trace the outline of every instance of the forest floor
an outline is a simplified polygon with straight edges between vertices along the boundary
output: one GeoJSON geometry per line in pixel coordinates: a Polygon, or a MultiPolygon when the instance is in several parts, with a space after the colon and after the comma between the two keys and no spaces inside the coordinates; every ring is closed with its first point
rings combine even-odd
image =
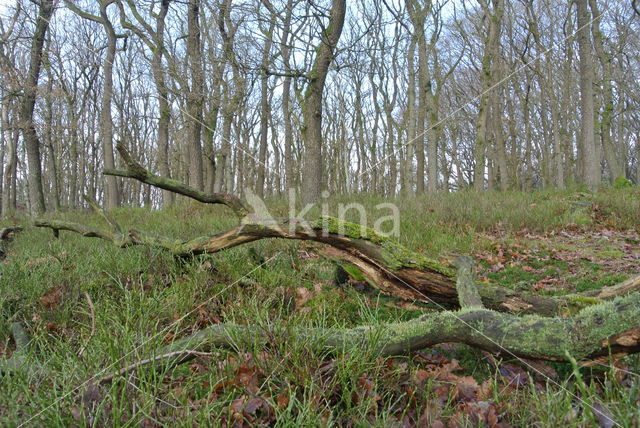
{"type": "MultiPolygon", "coordinates": [[[[209,424],[227,426],[541,426],[638,426],[640,422],[640,359],[638,355],[587,368],[500,358],[464,346],[445,344],[404,357],[384,358],[365,348],[347,348],[328,355],[312,336],[303,340],[287,335],[287,327],[353,326],[407,320],[436,309],[429,305],[400,301],[377,293],[366,284],[354,280],[339,285],[334,281],[335,265],[318,255],[316,244],[269,240],[190,260],[177,260],[162,251],[143,247],[120,249],[107,242],[63,231],[56,240],[49,231],[28,226],[15,236],[0,266],[0,358],[9,358],[15,347],[8,328],[12,321],[24,321],[34,341],[28,360],[44,369],[36,374],[17,373],[0,378],[0,426],[199,426],[209,424]],[[166,360],[133,371],[99,387],[96,380],[147,357],[173,339],[221,322],[260,325],[270,336],[268,348],[240,345],[235,349],[222,349],[178,366],[166,360]]],[[[399,242],[435,258],[448,261],[463,253],[476,259],[478,280],[549,294],[561,294],[612,285],[640,272],[640,189],[634,188],[589,194],[576,191],[462,193],[396,200],[401,214],[399,242]]],[[[234,225],[236,221],[224,208],[183,201],[162,211],[122,208],[112,214],[124,226],[182,239],[215,233],[234,225]]],[[[327,202],[330,215],[335,215],[338,203],[358,202],[367,206],[371,221],[390,213],[374,208],[385,200],[363,196],[330,198],[327,202]]],[[[54,218],[102,227],[102,220],[90,212],[51,213],[54,218]]],[[[286,203],[278,198],[267,201],[273,215],[288,215],[286,203]]],[[[0,227],[28,222],[25,218],[0,221],[0,227]]]]}

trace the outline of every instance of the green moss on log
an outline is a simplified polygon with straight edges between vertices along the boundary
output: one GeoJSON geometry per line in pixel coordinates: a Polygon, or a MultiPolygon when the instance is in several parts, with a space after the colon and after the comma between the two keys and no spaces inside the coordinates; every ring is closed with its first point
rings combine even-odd
{"type": "Polygon", "coordinates": [[[387,268],[395,271],[404,268],[411,268],[421,270],[429,270],[437,272],[451,278],[455,278],[455,270],[437,261],[409,249],[400,244],[391,238],[384,236],[375,230],[366,226],[341,220],[333,217],[323,216],[311,223],[311,227],[315,230],[321,230],[325,232],[344,236],[356,240],[365,240],[377,244],[380,248],[380,254],[385,263],[387,268]]]}

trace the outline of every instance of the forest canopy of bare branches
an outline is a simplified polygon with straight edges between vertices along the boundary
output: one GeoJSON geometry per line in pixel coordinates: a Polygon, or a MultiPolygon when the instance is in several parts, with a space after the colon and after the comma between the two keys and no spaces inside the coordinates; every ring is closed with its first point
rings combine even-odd
{"type": "Polygon", "coordinates": [[[21,208],[34,212],[81,206],[83,193],[111,207],[126,204],[160,206],[172,203],[172,195],[138,183],[102,176],[102,170],[120,166],[113,146],[121,140],[146,168],[208,192],[242,193],[247,187],[263,197],[298,188],[311,201],[324,189],[341,194],[365,192],[386,196],[463,189],[527,189],[584,185],[593,189],[604,183],[640,182],[639,20],[631,1],[481,0],[330,1],[130,0],[21,0],[0,6],[1,133],[0,146],[2,214],[21,208]]]}

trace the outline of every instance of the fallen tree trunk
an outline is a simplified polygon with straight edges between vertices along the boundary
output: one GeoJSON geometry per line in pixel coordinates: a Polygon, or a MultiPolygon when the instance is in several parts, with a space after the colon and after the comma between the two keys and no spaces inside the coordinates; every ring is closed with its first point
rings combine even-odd
{"type": "MultiPolygon", "coordinates": [[[[98,237],[122,247],[141,245],[161,248],[181,257],[219,252],[236,246],[266,238],[279,238],[319,242],[330,246],[325,251],[325,255],[348,263],[358,268],[364,277],[382,292],[401,299],[431,303],[452,307],[458,306],[458,295],[455,285],[455,270],[448,266],[409,249],[369,228],[330,217],[322,217],[315,220],[262,218],[252,213],[236,196],[221,194],[208,195],[174,180],[156,176],[145,169],[132,158],[122,143],[118,143],[117,148],[127,166],[127,170],[105,170],[104,174],[133,178],[145,183],[181,194],[205,203],[227,205],[240,219],[240,224],[233,228],[214,235],[183,241],[135,230],[123,232],[121,227],[91,200],[90,204],[112,227],[108,230],[91,228],[74,223],[39,219],[35,221],[35,226],[51,228],[55,233],[61,230],[76,232],[88,237],[98,237]]],[[[582,296],[545,297],[484,283],[478,290],[484,306],[498,311],[537,314],[552,316],[562,313],[572,313],[581,308],[599,302],[598,297],[582,296]]],[[[626,294],[631,290],[627,288],[619,292],[626,294]]]]}
{"type": "MultiPolygon", "coordinates": [[[[517,357],[555,361],[568,361],[567,353],[577,359],[592,360],[615,358],[640,351],[640,294],[634,294],[602,303],[584,309],[571,318],[545,317],[534,315],[518,316],[477,307],[463,308],[458,311],[449,311],[430,313],[411,321],[377,326],[363,326],[350,329],[315,329],[293,328],[287,331],[294,336],[307,337],[312,336],[317,337],[322,345],[334,349],[349,346],[368,346],[375,345],[380,353],[387,356],[404,354],[438,344],[452,342],[465,344],[494,353],[517,357]]],[[[218,346],[235,346],[242,343],[268,343],[268,336],[261,328],[228,324],[221,324],[208,327],[192,336],[175,342],[157,353],[162,354],[187,349],[203,352],[218,346]]]]}
{"type": "MultiPolygon", "coordinates": [[[[410,321],[376,326],[364,326],[348,329],[289,329],[293,335],[318,337],[323,345],[332,349],[348,346],[375,345],[380,353],[386,356],[404,354],[437,344],[451,342],[462,343],[494,353],[524,358],[558,361],[568,361],[569,357],[591,361],[603,358],[618,357],[640,351],[640,293],[635,293],[583,309],[570,318],[544,317],[537,315],[515,315],[488,310],[482,304],[477,285],[473,282],[471,258],[463,257],[458,260],[458,280],[456,286],[461,304],[461,310],[430,313],[410,321]]],[[[175,352],[181,349],[202,351],[214,346],[229,346],[244,341],[266,343],[267,337],[263,330],[248,326],[223,324],[209,327],[189,337],[176,341],[162,349],[160,353],[175,352]]]]}
{"type": "MultiPolygon", "coordinates": [[[[329,217],[322,217],[316,220],[263,218],[251,213],[237,197],[222,194],[208,195],[177,182],[153,175],[135,162],[120,142],[118,150],[127,164],[128,170],[105,171],[106,174],[128,177],[208,203],[227,205],[238,217],[241,223],[232,229],[210,236],[183,241],[132,230],[124,233],[121,227],[91,200],[90,205],[108,222],[110,229],[96,229],[73,223],[36,219],[36,226],[50,228],[56,233],[65,230],[103,239],[122,247],[141,245],[161,248],[181,257],[219,252],[239,245],[267,238],[278,238],[312,241],[328,245],[325,255],[356,266],[365,278],[382,292],[405,299],[423,301],[461,308],[460,310],[430,313],[408,322],[344,329],[290,328],[287,333],[297,337],[315,337],[320,345],[332,349],[365,345],[376,348],[383,355],[403,354],[418,349],[445,342],[463,343],[484,350],[518,357],[569,362],[572,358],[594,360],[640,352],[640,293],[636,292],[640,281],[633,279],[601,291],[596,295],[579,295],[559,297],[541,297],[487,284],[478,287],[473,281],[470,259],[463,260],[457,272],[451,267],[412,251],[368,228],[329,217]],[[570,319],[558,316],[572,306],[577,312],[570,319]],[[526,315],[514,315],[506,312],[530,313],[526,315]]],[[[167,358],[179,363],[217,346],[232,346],[244,342],[267,344],[272,335],[255,326],[223,324],[209,327],[189,337],[176,341],[157,352],[156,356],[125,367],[119,373],[167,358]]],[[[105,383],[113,379],[112,375],[102,379],[105,383]]]]}
{"type": "MultiPolygon", "coordinates": [[[[84,236],[104,239],[122,247],[142,245],[164,249],[179,257],[215,253],[243,244],[269,238],[278,238],[318,242],[332,247],[324,250],[324,255],[356,266],[367,280],[385,294],[406,300],[452,306],[458,306],[458,297],[455,285],[455,272],[451,268],[404,247],[368,228],[364,228],[364,233],[356,232],[361,226],[327,217],[310,222],[298,219],[267,220],[253,219],[219,234],[182,241],[135,230],[126,233],[92,228],[73,223],[51,220],[35,220],[35,226],[76,232],[84,236]]],[[[544,314],[552,316],[571,306],[585,303],[580,299],[544,297],[487,284],[480,288],[483,303],[486,307],[500,311],[544,314]]],[[[589,299],[590,304],[596,299],[589,299]]]]}
{"type": "MultiPolygon", "coordinates": [[[[295,339],[313,340],[321,347],[331,350],[347,350],[352,347],[366,347],[384,356],[401,355],[442,343],[461,343],[494,353],[511,357],[553,361],[581,360],[585,365],[640,352],[640,292],[582,309],[573,318],[545,317],[534,315],[518,316],[489,310],[483,307],[477,287],[473,281],[470,258],[463,258],[459,263],[457,288],[462,306],[461,310],[430,313],[407,322],[344,329],[330,328],[290,328],[279,333],[290,335],[295,339]]],[[[98,383],[109,383],[116,377],[143,366],[165,360],[171,365],[177,365],[218,347],[233,347],[245,345],[269,346],[275,335],[259,327],[230,324],[212,325],[191,336],[177,340],[156,352],[155,356],[135,363],[100,379],[98,383]]]]}
{"type": "Polygon", "coordinates": [[[24,229],[20,226],[12,226],[8,227],[2,228],[0,230],[0,240],[7,240],[11,239],[12,235],[23,230],[24,229]]]}

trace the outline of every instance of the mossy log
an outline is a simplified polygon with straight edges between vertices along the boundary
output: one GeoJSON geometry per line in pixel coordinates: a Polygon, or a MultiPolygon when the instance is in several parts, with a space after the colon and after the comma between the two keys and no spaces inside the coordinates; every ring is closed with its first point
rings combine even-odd
{"type": "MultiPolygon", "coordinates": [[[[635,293],[583,309],[571,318],[543,317],[536,315],[515,315],[493,311],[483,307],[472,276],[470,259],[466,258],[458,261],[459,271],[457,286],[462,305],[461,310],[430,313],[410,321],[346,329],[330,328],[289,328],[279,333],[320,346],[331,351],[349,350],[354,347],[364,347],[384,356],[402,355],[441,343],[463,343],[493,353],[511,357],[553,361],[580,361],[585,365],[640,352],[640,293],[635,293]]],[[[177,340],[155,352],[154,356],[130,365],[99,380],[99,383],[107,383],[131,370],[167,359],[167,364],[176,365],[219,347],[268,346],[277,335],[260,327],[231,324],[221,324],[208,327],[190,336],[177,340]]]]}
{"type": "MultiPolygon", "coordinates": [[[[640,352],[640,293],[633,294],[585,308],[570,318],[547,317],[501,313],[480,307],[463,308],[459,310],[430,313],[413,320],[405,322],[345,329],[293,328],[287,330],[288,334],[302,338],[315,337],[322,346],[333,349],[349,346],[374,346],[383,356],[399,355],[443,343],[462,343],[494,353],[514,357],[555,361],[567,361],[567,354],[576,359],[590,361],[606,360],[640,352]]],[[[243,343],[256,343],[267,344],[272,335],[257,327],[228,324],[212,325],[191,336],[174,342],[157,352],[161,354],[187,349],[198,351],[208,351],[217,346],[236,346],[243,343]]]]}
{"type": "MultiPolygon", "coordinates": [[[[179,182],[152,174],[135,161],[121,142],[116,146],[127,166],[127,170],[106,170],[105,174],[133,178],[148,184],[184,195],[205,203],[226,205],[240,218],[240,224],[226,231],[213,235],[183,241],[135,230],[125,232],[94,203],[89,204],[111,225],[109,230],[91,228],[74,223],[41,219],[35,221],[35,226],[51,228],[56,233],[60,230],[72,231],[88,237],[96,237],[110,241],[121,247],[143,245],[161,248],[181,257],[219,252],[236,246],[266,238],[279,238],[320,242],[328,246],[323,253],[328,257],[337,259],[357,267],[364,277],[382,292],[398,298],[455,307],[459,305],[455,270],[451,267],[409,249],[369,228],[330,217],[322,217],[316,220],[259,218],[235,196],[220,194],[208,195],[179,182]]],[[[589,304],[598,303],[598,297],[545,297],[493,285],[486,284],[478,289],[483,305],[488,308],[504,312],[532,313],[553,316],[565,311],[572,312],[589,304]]]]}
{"type": "Polygon", "coordinates": [[[14,234],[23,230],[23,227],[19,226],[9,226],[11,227],[0,228],[0,240],[9,240],[13,234],[14,234]]]}

